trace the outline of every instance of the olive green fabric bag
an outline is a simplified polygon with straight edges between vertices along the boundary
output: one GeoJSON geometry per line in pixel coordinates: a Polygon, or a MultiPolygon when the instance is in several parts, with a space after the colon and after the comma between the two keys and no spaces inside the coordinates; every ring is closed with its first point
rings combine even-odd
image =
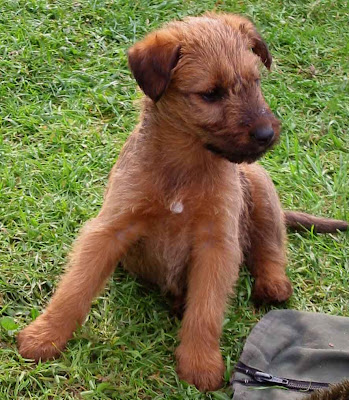
{"type": "Polygon", "coordinates": [[[325,387],[329,384],[337,383],[349,378],[349,318],[332,316],[322,314],[302,312],[291,310],[277,310],[270,312],[255,326],[247,340],[232,380],[234,391],[233,400],[305,400],[311,391],[325,387]]]}

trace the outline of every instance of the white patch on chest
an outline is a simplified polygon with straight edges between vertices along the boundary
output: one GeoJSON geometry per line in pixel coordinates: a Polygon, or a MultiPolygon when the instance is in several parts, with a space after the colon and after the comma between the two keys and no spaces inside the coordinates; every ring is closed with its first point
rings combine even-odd
{"type": "Polygon", "coordinates": [[[170,207],[170,211],[175,214],[179,214],[183,212],[184,207],[182,202],[180,201],[176,201],[172,203],[171,203],[170,207]]]}

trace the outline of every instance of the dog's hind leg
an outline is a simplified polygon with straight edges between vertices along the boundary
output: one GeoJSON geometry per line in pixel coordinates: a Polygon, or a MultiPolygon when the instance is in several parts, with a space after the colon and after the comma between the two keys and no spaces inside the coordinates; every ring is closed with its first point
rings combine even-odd
{"type": "Polygon", "coordinates": [[[259,165],[252,165],[247,167],[245,173],[250,183],[250,190],[252,205],[250,214],[251,224],[249,228],[250,241],[246,258],[247,264],[255,279],[254,298],[259,301],[276,302],[282,302],[287,300],[292,294],[292,286],[285,272],[286,262],[286,250],[285,246],[286,234],[284,219],[283,214],[276,190],[270,178],[264,170],[259,165]]]}
{"type": "Polygon", "coordinates": [[[18,334],[19,351],[23,357],[38,360],[44,360],[53,358],[61,352],[77,327],[82,324],[90,308],[92,300],[103,287],[106,280],[114,270],[119,259],[126,251],[129,245],[139,236],[144,224],[125,214],[114,219],[106,217],[101,213],[98,217],[88,222],[83,229],[75,244],[70,258],[69,267],[62,279],[57,290],[44,313],[18,334]]]}

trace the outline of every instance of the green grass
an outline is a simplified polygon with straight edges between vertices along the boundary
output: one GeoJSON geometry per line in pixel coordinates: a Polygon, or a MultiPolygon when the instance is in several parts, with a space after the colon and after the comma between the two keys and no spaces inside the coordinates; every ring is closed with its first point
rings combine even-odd
{"type": "MultiPolygon", "coordinates": [[[[145,287],[121,270],[117,271],[104,292],[94,303],[86,323],[70,343],[61,359],[36,365],[22,359],[16,350],[15,333],[41,312],[50,297],[64,266],[66,255],[82,223],[96,214],[101,204],[108,173],[137,118],[134,101],[139,95],[128,70],[125,50],[136,40],[165,21],[214,9],[243,13],[254,19],[270,46],[274,59],[273,73],[264,73],[263,90],[272,108],[284,123],[281,144],[262,160],[278,188],[284,207],[348,219],[349,111],[348,94],[349,51],[348,32],[349,9],[347,1],[259,0],[250,1],[176,0],[169,1],[141,0],[136,1],[0,0],[0,303],[0,399],[229,399],[232,391],[227,386],[218,392],[205,395],[177,379],[173,354],[176,346],[179,321],[170,317],[168,304],[158,291],[145,287]]],[[[348,235],[297,234],[289,234],[289,275],[296,291],[286,307],[348,316],[349,286],[348,235]]],[[[221,346],[227,365],[227,380],[251,329],[270,308],[256,308],[251,300],[251,277],[243,270],[233,301],[226,316],[221,346]]]]}

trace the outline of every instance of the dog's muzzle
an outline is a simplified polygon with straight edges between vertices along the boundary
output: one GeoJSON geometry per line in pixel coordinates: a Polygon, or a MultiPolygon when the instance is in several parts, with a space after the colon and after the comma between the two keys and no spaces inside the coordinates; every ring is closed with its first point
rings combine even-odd
{"type": "Polygon", "coordinates": [[[211,152],[216,155],[226,159],[231,162],[240,164],[241,163],[252,163],[256,161],[260,158],[272,147],[273,143],[274,142],[270,141],[269,145],[257,150],[249,150],[236,152],[232,152],[222,149],[215,145],[211,143],[207,143],[203,146],[211,152]]]}

